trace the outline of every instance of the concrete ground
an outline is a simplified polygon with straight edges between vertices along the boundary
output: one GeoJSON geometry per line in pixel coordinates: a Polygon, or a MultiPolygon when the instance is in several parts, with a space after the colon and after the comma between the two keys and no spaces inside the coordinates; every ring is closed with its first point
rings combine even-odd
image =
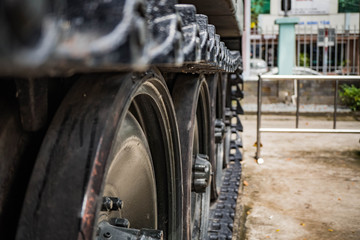
{"type": "MultiPolygon", "coordinates": [[[[360,239],[360,134],[305,134],[283,133],[262,133],[262,156],[265,162],[261,165],[257,164],[254,158],[256,149],[253,145],[256,141],[256,115],[245,115],[241,117],[244,128],[243,136],[244,148],[242,184],[242,195],[238,202],[243,213],[241,232],[235,233],[236,239],[257,240],[263,239],[312,240],[324,239],[329,240],[351,240],[360,239]]],[[[293,127],[295,123],[294,117],[282,116],[267,116],[262,117],[263,127],[293,127]]],[[[332,122],[326,119],[306,117],[300,117],[300,128],[332,128],[332,122]]],[[[339,121],[337,125],[340,128],[360,129],[360,121],[339,121]]]]}

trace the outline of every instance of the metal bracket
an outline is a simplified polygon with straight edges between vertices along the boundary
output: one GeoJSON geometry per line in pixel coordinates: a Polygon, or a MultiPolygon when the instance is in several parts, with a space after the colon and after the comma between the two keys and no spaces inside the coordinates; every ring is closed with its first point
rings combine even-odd
{"type": "Polygon", "coordinates": [[[126,228],[118,227],[112,225],[105,221],[104,221],[100,223],[99,224],[99,230],[97,234],[97,240],[121,239],[134,240],[163,240],[163,231],[159,230],[149,229],[140,229],[142,230],[126,228]]]}

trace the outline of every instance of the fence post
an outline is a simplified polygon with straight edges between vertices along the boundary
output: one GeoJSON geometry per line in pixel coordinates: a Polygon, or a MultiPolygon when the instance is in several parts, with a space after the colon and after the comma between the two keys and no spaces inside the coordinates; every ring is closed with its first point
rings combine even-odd
{"type": "Polygon", "coordinates": [[[300,83],[299,80],[296,79],[295,81],[296,83],[296,92],[297,90],[296,97],[296,128],[298,128],[299,124],[299,115],[300,99],[300,86],[299,88],[300,83]]]}
{"type": "Polygon", "coordinates": [[[335,83],[334,101],[334,108],[333,123],[333,129],[336,129],[337,113],[337,106],[338,94],[338,90],[339,80],[336,80],[335,83]]]}
{"type": "Polygon", "coordinates": [[[262,96],[261,92],[262,88],[262,80],[261,75],[258,75],[258,80],[257,105],[257,131],[256,150],[256,154],[255,158],[258,159],[262,156],[260,154],[261,148],[261,137],[260,133],[261,123],[261,114],[262,96]]]}

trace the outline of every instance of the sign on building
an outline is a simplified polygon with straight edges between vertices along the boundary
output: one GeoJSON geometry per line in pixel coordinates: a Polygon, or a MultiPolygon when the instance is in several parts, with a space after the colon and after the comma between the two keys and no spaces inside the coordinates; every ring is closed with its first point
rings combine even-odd
{"type": "Polygon", "coordinates": [[[291,0],[291,10],[287,13],[290,15],[318,15],[329,14],[330,4],[330,0],[291,0]]]}

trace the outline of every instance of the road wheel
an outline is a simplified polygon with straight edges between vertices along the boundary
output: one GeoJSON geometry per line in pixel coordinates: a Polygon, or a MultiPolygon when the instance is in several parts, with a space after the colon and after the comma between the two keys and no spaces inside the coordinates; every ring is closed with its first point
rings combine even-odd
{"type": "Polygon", "coordinates": [[[104,75],[84,76],[77,82],[62,103],[49,128],[39,154],[24,204],[17,234],[17,239],[96,239],[126,239],[137,235],[146,236],[150,234],[167,239],[182,239],[182,221],[181,217],[182,207],[181,195],[182,191],[181,160],[176,120],[172,103],[162,77],[155,70],[143,75],[127,74],[118,76],[104,75]]]}
{"type": "Polygon", "coordinates": [[[222,176],[224,161],[224,137],[225,133],[224,110],[225,106],[224,99],[224,94],[223,92],[221,75],[217,74],[212,75],[207,75],[207,82],[209,87],[209,91],[211,104],[210,113],[211,111],[211,143],[214,147],[214,153],[211,154],[211,160],[214,172],[212,184],[211,195],[212,199],[216,200],[220,192],[220,188],[222,183],[222,176]]]}
{"type": "Polygon", "coordinates": [[[232,136],[231,129],[231,121],[233,116],[232,109],[231,90],[231,86],[228,82],[228,77],[227,73],[222,75],[223,93],[223,101],[225,105],[224,112],[225,132],[223,140],[224,150],[225,154],[224,155],[223,166],[225,169],[230,161],[229,156],[231,144],[231,134],[232,136]]]}
{"type": "Polygon", "coordinates": [[[210,197],[210,186],[212,169],[209,159],[209,154],[213,151],[210,140],[210,105],[208,87],[204,77],[193,75],[178,75],[173,89],[173,96],[179,127],[182,155],[182,160],[184,184],[184,199],[183,222],[191,224],[184,224],[184,239],[205,239],[207,238],[210,197]]]}

